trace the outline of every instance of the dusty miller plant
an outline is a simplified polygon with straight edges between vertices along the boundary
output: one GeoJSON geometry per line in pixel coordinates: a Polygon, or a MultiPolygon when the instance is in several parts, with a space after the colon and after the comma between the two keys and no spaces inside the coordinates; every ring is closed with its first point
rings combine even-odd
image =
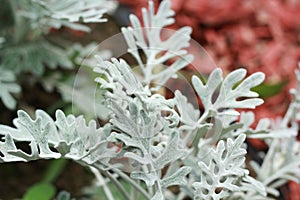
{"type": "MultiPolygon", "coordinates": [[[[264,74],[259,72],[246,77],[246,69],[237,69],[224,77],[221,69],[215,69],[205,81],[196,76],[192,77],[191,83],[203,106],[201,110],[194,107],[180,91],[175,91],[173,98],[166,99],[159,91],[169,78],[176,78],[176,72],[188,65],[194,59],[184,48],[189,46],[191,28],[185,26],[162,40],[161,36],[164,28],[174,22],[174,13],[170,8],[170,1],[163,0],[155,14],[153,2],[149,1],[149,8],[142,10],[142,22],[134,15],[130,15],[131,27],[121,28],[128,45],[128,52],[136,59],[139,69],[134,72],[125,60],[113,58],[109,62],[98,57],[98,64],[93,70],[100,75],[96,80],[104,94],[109,112],[110,120],[103,126],[99,127],[95,121],[87,122],[82,116],[66,115],[60,110],[56,111],[55,119],[51,118],[45,111],[37,110],[34,118],[22,110],[18,110],[18,116],[13,122],[15,127],[0,125],[1,142],[0,149],[1,154],[0,162],[28,161],[40,159],[68,158],[88,167],[94,172],[108,199],[113,199],[113,195],[107,184],[107,180],[116,185],[125,199],[150,199],[154,200],[169,199],[210,199],[214,200],[225,199],[272,199],[279,195],[278,187],[290,180],[300,182],[300,164],[299,143],[296,139],[298,129],[300,94],[299,88],[290,91],[295,96],[284,118],[274,121],[267,119],[260,120],[256,128],[251,127],[255,117],[252,112],[238,112],[237,109],[253,109],[263,103],[256,92],[250,90],[264,81],[264,74]],[[263,161],[260,165],[254,161],[246,162],[246,145],[245,141],[247,137],[264,139],[270,147],[266,153],[260,155],[263,161]],[[17,142],[27,142],[31,150],[29,154],[16,146],[17,142]],[[131,185],[130,190],[125,189],[122,180],[131,185]],[[255,174],[249,172],[249,164],[254,170],[255,174]]],[[[296,71],[296,75],[300,84],[300,72],[296,71]]]]}
{"type": "MultiPolygon", "coordinates": [[[[103,18],[103,14],[109,10],[115,3],[111,1],[103,0],[85,0],[81,1],[71,0],[64,1],[52,0],[1,0],[0,17],[1,21],[0,30],[0,84],[1,90],[0,95],[0,99],[7,108],[15,110],[17,102],[14,95],[21,92],[20,80],[25,78],[21,76],[25,74],[31,74],[30,78],[25,77],[31,81],[42,82],[43,85],[51,85],[47,82],[46,71],[48,75],[54,73],[59,68],[69,71],[74,70],[77,63],[72,58],[74,53],[79,49],[81,50],[80,57],[85,48],[84,47],[78,48],[78,45],[68,45],[71,43],[63,39],[59,42],[55,41],[49,37],[51,30],[58,29],[62,27],[66,27],[70,29],[88,32],[90,29],[86,23],[99,23],[107,21],[103,18]]],[[[60,88],[62,84],[67,85],[62,80],[60,83],[53,86],[60,88]]],[[[30,84],[27,79],[26,84],[30,84]]]]}

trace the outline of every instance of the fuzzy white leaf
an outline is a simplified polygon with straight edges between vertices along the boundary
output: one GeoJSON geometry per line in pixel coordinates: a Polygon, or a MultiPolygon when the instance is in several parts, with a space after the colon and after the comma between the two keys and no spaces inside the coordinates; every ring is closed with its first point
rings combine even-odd
{"type": "Polygon", "coordinates": [[[200,114],[199,110],[196,110],[193,106],[193,105],[187,102],[187,98],[186,97],[182,95],[180,91],[175,91],[175,96],[176,106],[180,115],[180,121],[188,125],[192,126],[196,123],[199,118],[200,114]]]}
{"type": "Polygon", "coordinates": [[[60,28],[62,26],[66,26],[72,29],[84,31],[90,31],[89,27],[80,24],[76,24],[76,22],[83,22],[87,23],[96,22],[104,22],[108,20],[102,18],[103,14],[109,9],[114,9],[116,6],[116,2],[105,0],[98,0],[100,1],[92,0],[85,0],[81,1],[71,0],[62,1],[56,0],[33,0],[33,4],[31,1],[31,6],[25,7],[26,9],[22,10],[22,15],[32,20],[32,26],[37,27],[46,25],[50,27],[60,28]]]}
{"type": "Polygon", "coordinates": [[[91,121],[87,126],[84,119],[80,117],[75,118],[72,114],[66,117],[62,111],[56,111],[56,122],[45,112],[41,110],[36,110],[36,119],[32,119],[26,112],[20,110],[18,113],[18,117],[14,121],[16,128],[12,128],[4,125],[0,126],[0,134],[5,136],[3,145],[0,149],[0,151],[4,156],[1,160],[6,162],[15,161],[27,161],[39,159],[59,158],[63,156],[63,157],[79,161],[90,164],[97,162],[106,165],[110,159],[116,155],[113,149],[109,148],[106,138],[110,131],[109,125],[105,126],[101,128],[97,128],[95,121],[91,121]],[[30,154],[26,153],[22,150],[16,147],[15,142],[24,141],[29,142],[31,151],[30,154]],[[49,148],[51,147],[55,148],[58,152],[54,152],[49,148]]]}
{"type": "Polygon", "coordinates": [[[210,110],[222,112],[222,110],[230,108],[232,109],[239,108],[254,108],[259,105],[263,103],[263,100],[258,98],[252,98],[254,97],[258,97],[258,94],[250,89],[260,84],[264,79],[264,74],[259,72],[255,73],[243,80],[246,74],[246,69],[239,69],[232,72],[228,74],[224,80],[222,78],[222,73],[220,69],[215,69],[209,77],[205,86],[197,76],[193,76],[192,81],[194,87],[204,106],[206,110],[210,110]],[[217,95],[216,99],[212,99],[214,94],[217,95]],[[216,90],[219,86],[221,91],[216,90]]]}
{"type": "Polygon", "coordinates": [[[203,83],[198,77],[194,76],[192,78],[192,83],[195,89],[203,104],[205,109],[207,110],[211,109],[212,105],[212,98],[215,91],[221,83],[223,79],[222,76],[222,70],[218,68],[211,73],[205,85],[203,83]]]}
{"type": "Polygon", "coordinates": [[[176,72],[189,64],[192,60],[193,56],[187,54],[184,48],[189,46],[190,35],[192,31],[190,27],[184,27],[176,31],[173,31],[163,28],[175,22],[173,16],[174,12],[171,8],[171,3],[169,0],[165,0],[160,3],[157,13],[154,13],[154,6],[152,1],[149,1],[149,9],[142,9],[143,22],[142,24],[135,15],[130,15],[130,21],[133,27],[123,28],[122,29],[123,34],[128,45],[128,52],[132,54],[137,61],[143,75],[143,79],[142,82],[149,86],[151,83],[155,83],[156,87],[151,88],[152,91],[157,91],[161,86],[165,84],[168,79],[173,78],[176,72]],[[161,65],[174,58],[178,60],[175,63],[169,66],[165,69],[160,69],[161,65]],[[146,63],[143,63],[140,55],[138,49],[142,50],[146,57],[146,63]],[[167,38],[162,39],[162,35],[167,38]]]}
{"type": "Polygon", "coordinates": [[[156,172],[152,172],[145,174],[147,173],[139,172],[141,173],[137,172],[132,172],[130,176],[131,176],[131,178],[135,179],[139,179],[144,181],[146,183],[147,187],[150,187],[154,185],[156,178],[157,174],[154,173],[156,172]]]}
{"type": "Polygon", "coordinates": [[[214,200],[218,200],[229,196],[231,192],[235,191],[239,191],[239,187],[237,184],[239,177],[249,174],[247,170],[243,168],[243,166],[245,159],[246,150],[241,146],[245,140],[246,136],[244,134],[240,134],[234,141],[229,138],[226,142],[226,146],[224,141],[220,141],[217,145],[217,147],[210,152],[208,162],[199,161],[199,169],[201,172],[201,180],[198,182],[196,182],[192,185],[195,189],[195,198],[205,199],[206,198],[210,198],[214,200]],[[220,191],[217,191],[219,187],[220,191]]]}
{"type": "Polygon", "coordinates": [[[180,169],[170,176],[167,177],[162,180],[161,181],[162,187],[168,187],[174,185],[182,185],[186,184],[185,178],[187,174],[189,174],[191,172],[191,168],[186,166],[185,167],[181,167],[180,169]]]}

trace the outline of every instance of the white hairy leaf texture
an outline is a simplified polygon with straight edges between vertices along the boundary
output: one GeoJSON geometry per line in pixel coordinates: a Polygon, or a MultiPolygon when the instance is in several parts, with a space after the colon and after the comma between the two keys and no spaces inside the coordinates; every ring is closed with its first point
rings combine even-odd
{"type": "MultiPolygon", "coordinates": [[[[118,92],[125,93],[117,90],[124,90],[127,94],[127,95],[138,94],[144,95],[149,93],[145,87],[143,87],[142,83],[136,78],[132,70],[125,60],[121,59],[120,60],[113,58],[112,58],[110,63],[110,61],[104,61],[99,57],[97,57],[99,61],[98,65],[99,66],[93,70],[101,75],[100,77],[96,78],[96,80],[95,81],[100,83],[102,88],[111,89],[116,92],[118,92]],[[105,78],[101,77],[101,76],[105,76],[105,78]]],[[[124,95],[126,96],[126,94],[122,94],[124,95]]]]}
{"type": "Polygon", "coordinates": [[[211,151],[207,162],[199,161],[199,168],[201,175],[200,180],[195,182],[193,186],[195,190],[195,199],[209,199],[218,200],[230,196],[230,192],[239,191],[239,186],[237,185],[239,178],[244,176],[248,174],[248,170],[243,167],[245,159],[246,150],[242,146],[246,137],[243,133],[234,140],[228,138],[226,142],[222,141],[218,143],[216,148],[211,151]]]}
{"type": "Polygon", "coordinates": [[[56,111],[56,122],[45,112],[37,109],[35,119],[33,119],[25,112],[20,110],[18,113],[18,117],[14,121],[16,128],[12,128],[4,125],[0,125],[0,133],[4,138],[0,150],[4,157],[0,158],[2,162],[21,161],[27,161],[39,159],[46,159],[63,157],[78,161],[85,163],[91,164],[99,161],[106,165],[107,165],[110,158],[115,156],[114,150],[108,148],[108,144],[106,138],[110,129],[109,125],[97,129],[96,121],[91,121],[87,126],[85,120],[81,117],[75,117],[72,115],[67,116],[60,110],[56,111]],[[22,149],[18,149],[15,144],[24,141],[30,143],[31,154],[26,153],[22,149]],[[50,149],[54,148],[57,152],[50,149]]]}
{"type": "Polygon", "coordinates": [[[184,185],[186,184],[185,177],[191,172],[191,168],[186,166],[184,166],[177,170],[175,173],[170,176],[166,177],[162,180],[161,181],[162,187],[168,187],[174,185],[184,185]]]}
{"type": "Polygon", "coordinates": [[[60,27],[65,26],[75,30],[87,31],[91,30],[87,26],[77,23],[80,22],[88,23],[95,22],[104,22],[108,20],[102,18],[103,14],[108,10],[106,9],[112,9],[116,6],[116,2],[105,0],[84,0],[80,1],[72,0],[61,1],[57,0],[26,0],[26,1],[19,3],[23,9],[22,14],[24,17],[29,18],[32,22],[33,29],[39,26],[42,28],[46,26],[49,27],[62,28],[60,27]]]}
{"type": "Polygon", "coordinates": [[[154,6],[152,1],[149,1],[149,9],[142,9],[143,23],[134,15],[130,15],[130,20],[133,27],[123,28],[122,29],[123,34],[128,45],[128,52],[132,54],[137,61],[143,76],[142,82],[148,85],[155,83],[157,85],[151,88],[152,91],[156,91],[165,84],[168,79],[174,77],[175,73],[186,66],[192,61],[193,57],[192,55],[188,55],[186,50],[183,49],[189,46],[190,35],[192,31],[190,27],[184,27],[176,31],[164,28],[174,22],[174,12],[171,8],[171,2],[168,0],[163,0],[160,5],[158,11],[154,14],[154,6]],[[146,62],[144,64],[140,54],[137,50],[141,49],[146,58],[146,62]],[[162,66],[172,59],[177,59],[172,64],[165,67],[162,66]],[[162,35],[166,35],[166,38],[162,39],[162,35]]]}
{"type": "Polygon", "coordinates": [[[246,108],[254,108],[259,105],[263,103],[262,99],[258,98],[258,93],[251,91],[251,87],[252,88],[262,83],[265,77],[263,73],[258,72],[251,75],[245,79],[246,73],[246,69],[238,69],[228,74],[223,81],[222,73],[221,69],[216,68],[211,74],[205,85],[198,77],[194,76],[192,78],[192,83],[206,110],[211,110],[221,112],[225,109],[246,108]],[[213,94],[217,95],[214,100],[213,94]]]}

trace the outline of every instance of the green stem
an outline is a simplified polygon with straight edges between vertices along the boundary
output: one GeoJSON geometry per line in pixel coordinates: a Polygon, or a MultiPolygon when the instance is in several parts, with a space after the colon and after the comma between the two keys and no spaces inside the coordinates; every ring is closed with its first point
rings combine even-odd
{"type": "Polygon", "coordinates": [[[61,174],[65,167],[68,162],[68,160],[64,159],[55,159],[57,160],[52,160],[43,177],[41,181],[42,182],[50,183],[55,181],[60,174],[61,174]]]}

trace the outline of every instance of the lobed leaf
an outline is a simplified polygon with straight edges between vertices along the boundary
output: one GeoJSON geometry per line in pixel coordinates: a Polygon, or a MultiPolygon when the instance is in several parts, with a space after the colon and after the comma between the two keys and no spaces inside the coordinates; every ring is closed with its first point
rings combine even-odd
{"type": "Polygon", "coordinates": [[[193,183],[193,187],[195,188],[195,198],[203,199],[208,198],[215,200],[218,200],[230,196],[230,192],[240,191],[238,183],[239,178],[244,176],[248,174],[248,171],[243,167],[245,159],[246,150],[242,146],[246,137],[243,133],[234,140],[228,138],[226,142],[222,141],[218,142],[216,148],[211,151],[206,161],[199,161],[199,168],[201,175],[201,180],[193,183]]]}
{"type": "Polygon", "coordinates": [[[130,21],[133,27],[123,28],[122,29],[123,34],[128,45],[128,52],[132,54],[137,61],[143,76],[142,82],[150,87],[152,91],[157,91],[165,84],[168,79],[175,77],[176,72],[188,65],[193,60],[193,56],[187,55],[187,51],[182,49],[189,46],[190,35],[192,31],[190,27],[184,27],[176,31],[172,31],[164,27],[174,23],[174,12],[171,8],[171,4],[169,0],[165,0],[160,3],[157,13],[154,13],[154,6],[152,1],[149,1],[149,5],[148,9],[142,9],[143,23],[134,15],[130,15],[130,21]],[[175,62],[164,69],[160,69],[165,63],[171,59],[175,59],[175,62]],[[141,56],[137,49],[142,50],[146,57],[146,63],[143,63],[141,56]]]}
{"type": "Polygon", "coordinates": [[[254,97],[258,97],[258,94],[250,89],[260,84],[264,79],[264,74],[259,72],[253,74],[248,77],[244,80],[243,79],[246,75],[246,69],[238,69],[228,74],[223,81],[222,75],[222,71],[219,69],[215,69],[211,74],[208,79],[206,84],[204,85],[202,81],[198,77],[194,76],[192,78],[192,83],[206,110],[211,110],[226,113],[225,111],[228,109],[243,108],[254,108],[259,105],[263,103],[263,100],[258,98],[252,98],[254,97]],[[215,94],[218,97],[214,97],[215,94]],[[220,87],[220,90],[217,89],[220,87]]]}

